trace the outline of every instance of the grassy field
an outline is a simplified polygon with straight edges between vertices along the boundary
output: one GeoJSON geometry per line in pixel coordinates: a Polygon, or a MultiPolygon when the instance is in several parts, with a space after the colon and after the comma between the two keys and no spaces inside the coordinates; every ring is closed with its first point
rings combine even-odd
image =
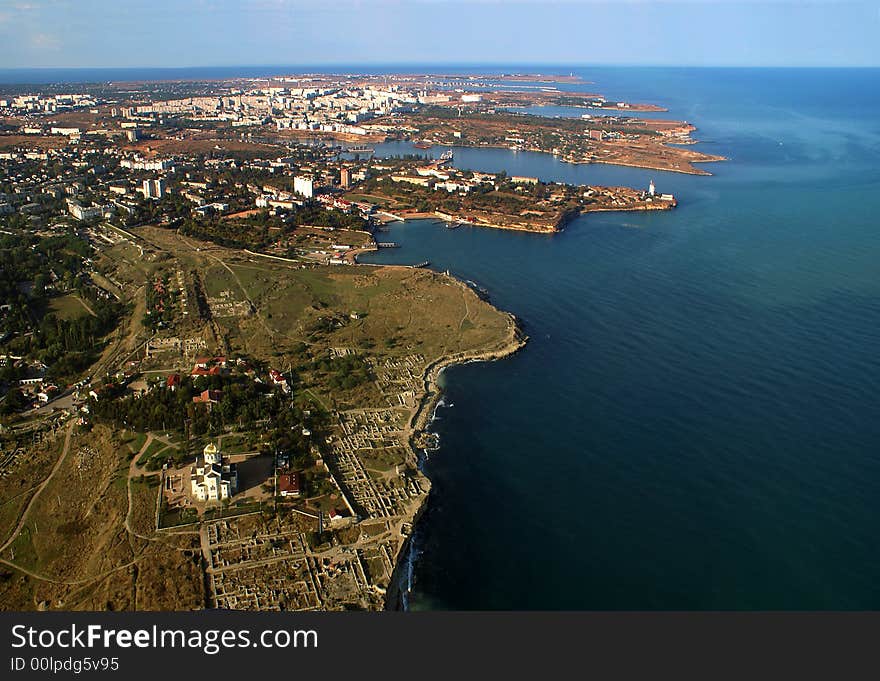
{"type": "Polygon", "coordinates": [[[83,317],[91,313],[84,303],[78,296],[70,294],[53,298],[49,301],[49,312],[54,313],[57,317],[67,320],[83,317]]]}
{"type": "Polygon", "coordinates": [[[158,440],[153,440],[140,457],[138,458],[137,465],[141,467],[146,466],[151,459],[164,450],[168,449],[167,445],[158,440]]]}
{"type": "Polygon", "coordinates": [[[0,543],[6,540],[18,521],[20,514],[39,484],[46,476],[60,454],[63,441],[63,432],[53,440],[31,449],[26,456],[20,456],[13,473],[0,479],[0,543]]]}
{"type": "Polygon", "coordinates": [[[229,302],[251,301],[257,313],[250,316],[215,320],[226,335],[232,353],[240,352],[259,358],[295,362],[300,359],[299,344],[306,343],[313,356],[323,356],[330,347],[351,347],[387,356],[421,353],[431,360],[450,353],[476,349],[496,342],[506,334],[507,318],[460,283],[433,271],[400,267],[365,267],[321,266],[304,268],[245,256],[241,252],[183,239],[168,230],[141,228],[138,233],[172,254],[184,269],[196,268],[202,273],[207,296],[214,298],[227,291],[229,302]],[[350,318],[355,311],[361,318],[350,318]]]}
{"type": "Polygon", "coordinates": [[[123,438],[123,443],[128,445],[129,448],[132,455],[137,454],[143,446],[148,436],[144,433],[131,432],[127,431],[123,438]]]}
{"type": "Polygon", "coordinates": [[[72,575],[85,575],[98,573],[110,566],[131,560],[130,546],[113,541],[127,506],[124,485],[115,484],[121,466],[127,467],[127,459],[115,440],[105,431],[96,435],[88,434],[72,438],[70,450],[61,467],[37,499],[26,519],[31,532],[21,534],[13,545],[16,562],[24,567],[56,579],[66,579],[72,575]]]}
{"type": "MultiPolygon", "coordinates": [[[[276,368],[292,367],[302,388],[299,396],[323,408],[376,404],[381,398],[374,383],[361,381],[343,388],[333,372],[315,371],[315,363],[330,357],[330,348],[346,348],[363,359],[423,354],[426,365],[443,356],[494,347],[508,339],[508,317],[477,297],[470,289],[451,278],[428,270],[399,267],[307,266],[281,263],[178,235],[175,231],[143,226],[136,231],[147,243],[146,247],[164,267],[199,273],[206,296],[216,303],[233,303],[218,311],[205,327],[214,339],[207,351],[258,358],[276,368]]],[[[187,325],[198,320],[190,315],[187,325]]],[[[195,328],[186,333],[200,333],[195,328]]]]}
{"type": "MultiPolygon", "coordinates": [[[[424,355],[429,361],[453,353],[476,349],[493,344],[506,333],[507,318],[459,284],[431,271],[405,268],[370,268],[324,267],[305,269],[266,267],[262,275],[233,265],[235,273],[250,271],[252,277],[239,276],[243,291],[256,306],[257,314],[226,325],[228,337],[234,349],[281,366],[300,365],[303,359],[301,348],[305,345],[311,358],[328,357],[330,348],[349,348],[364,356],[424,355]]],[[[352,395],[343,396],[346,403],[368,403],[378,397],[367,385],[352,395]]],[[[334,391],[319,381],[316,389],[326,396],[334,391]]]]}
{"type": "MultiPolygon", "coordinates": [[[[120,447],[123,434],[97,426],[93,431],[74,434],[67,456],[27,514],[24,527],[2,556],[22,570],[5,565],[0,570],[0,608],[14,610],[46,608],[113,610],[126,609],[187,609],[201,606],[203,600],[200,570],[198,566],[198,538],[193,536],[168,537],[159,542],[148,542],[126,530],[126,517],[129,513],[128,490],[128,447],[120,447]]],[[[156,479],[132,482],[131,520],[134,531],[146,535],[151,534],[156,495],[156,479]]]]}
{"type": "MultiPolygon", "coordinates": [[[[228,290],[230,302],[250,301],[253,306],[245,316],[189,317],[187,328],[211,336],[231,356],[246,355],[280,368],[291,367],[296,377],[296,400],[322,408],[375,407],[383,402],[365,360],[421,355],[423,366],[450,354],[497,347],[509,340],[509,319],[461,283],[429,270],[396,267],[336,266],[303,267],[270,261],[180,237],[170,230],[139,228],[146,256],[135,263],[137,248],[124,243],[109,249],[117,265],[116,277],[127,289],[142,292],[145,276],[157,271],[199,272],[210,298],[228,290]],[[330,361],[331,348],[350,351],[343,361],[330,361]]],[[[0,608],[16,610],[51,609],[190,609],[204,606],[204,585],[200,564],[198,535],[190,528],[181,528],[182,535],[154,531],[158,476],[128,478],[132,457],[148,465],[176,451],[155,441],[141,454],[147,436],[96,425],[90,431],[74,432],[68,453],[25,515],[22,530],[1,557],[9,563],[0,567],[0,608]]],[[[9,537],[33,491],[47,476],[60,453],[63,434],[32,452],[15,474],[0,480],[0,521],[5,537],[9,537]]],[[[340,504],[326,477],[305,476],[305,485],[313,494],[310,505],[327,510],[340,504]]],[[[259,444],[260,432],[228,435],[222,445],[229,452],[246,451],[259,444]]],[[[403,456],[378,454],[367,462],[372,476],[393,475],[394,465],[403,456]]],[[[245,514],[258,508],[245,501],[222,512],[245,514]]],[[[184,523],[194,519],[172,514],[164,518],[164,524],[184,523]]],[[[132,315],[143,316],[143,310],[134,305],[132,315]]],[[[222,348],[208,347],[206,355],[222,348]]]]}

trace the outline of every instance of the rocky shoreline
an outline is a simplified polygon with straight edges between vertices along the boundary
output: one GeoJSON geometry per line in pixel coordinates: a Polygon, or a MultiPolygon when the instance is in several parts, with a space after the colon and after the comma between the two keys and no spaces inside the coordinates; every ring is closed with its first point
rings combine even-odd
{"type": "MultiPolygon", "coordinates": [[[[508,313],[508,337],[495,347],[486,350],[457,353],[439,358],[427,366],[424,373],[424,391],[407,427],[407,441],[416,460],[421,461],[421,448],[416,441],[427,432],[443,393],[438,383],[440,375],[448,367],[472,362],[495,361],[509,357],[523,348],[528,341],[519,321],[512,313],[508,313]]],[[[385,610],[403,610],[405,605],[403,600],[407,585],[402,581],[408,577],[407,562],[416,528],[418,522],[425,512],[430,495],[428,491],[412,518],[412,531],[400,547],[395,558],[395,565],[386,595],[385,610]]],[[[460,286],[468,288],[466,284],[450,276],[460,286]]]]}

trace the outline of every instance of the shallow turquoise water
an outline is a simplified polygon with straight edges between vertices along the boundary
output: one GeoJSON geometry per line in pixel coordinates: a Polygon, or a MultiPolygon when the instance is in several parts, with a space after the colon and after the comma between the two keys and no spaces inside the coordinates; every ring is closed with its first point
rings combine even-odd
{"type": "MultiPolygon", "coordinates": [[[[523,352],[502,362],[454,367],[445,374],[448,408],[437,411],[442,447],[424,465],[434,484],[429,510],[418,530],[411,607],[482,609],[860,609],[880,607],[878,530],[880,465],[880,72],[873,70],[602,69],[584,73],[608,97],[660,103],[699,127],[700,148],[732,159],[709,167],[714,177],[696,177],[605,166],[570,166],[545,155],[500,150],[456,150],[456,165],[571,182],[646,186],[650,179],[679,198],[680,208],[667,214],[599,214],[580,218],[559,235],[543,236],[467,228],[449,230],[429,220],[393,226],[388,236],[403,248],[376,254],[373,261],[425,261],[488,288],[495,304],[520,316],[532,340],[523,352]]],[[[381,153],[405,153],[405,144],[380,147],[381,153]]]]}

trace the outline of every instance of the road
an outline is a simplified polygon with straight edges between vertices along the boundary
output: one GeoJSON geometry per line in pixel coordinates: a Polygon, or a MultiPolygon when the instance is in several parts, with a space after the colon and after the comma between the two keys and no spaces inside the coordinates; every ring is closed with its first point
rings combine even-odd
{"type": "Polygon", "coordinates": [[[26,417],[37,416],[43,416],[51,414],[56,410],[72,409],[74,404],[75,396],[75,389],[67,389],[56,398],[44,405],[25,413],[26,417]]]}

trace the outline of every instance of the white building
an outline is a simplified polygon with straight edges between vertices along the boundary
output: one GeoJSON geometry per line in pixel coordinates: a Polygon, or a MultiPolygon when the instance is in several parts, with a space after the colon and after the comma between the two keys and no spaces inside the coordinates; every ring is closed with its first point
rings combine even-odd
{"type": "Polygon", "coordinates": [[[158,199],[163,197],[165,193],[165,181],[162,179],[154,179],[152,180],[144,180],[143,185],[142,192],[145,198],[154,198],[158,199]]]}
{"type": "Polygon", "coordinates": [[[313,197],[313,182],[312,178],[302,177],[298,176],[294,178],[294,191],[299,194],[308,198],[313,197]]]}
{"type": "Polygon", "coordinates": [[[67,199],[68,212],[77,219],[82,221],[95,220],[110,217],[114,214],[114,206],[109,204],[89,207],[84,207],[75,200],[67,199]]]}
{"type": "Polygon", "coordinates": [[[120,163],[121,167],[135,170],[158,171],[171,169],[172,165],[172,161],[166,159],[162,160],[153,160],[149,161],[145,160],[141,160],[123,159],[120,163]]]}
{"type": "Polygon", "coordinates": [[[220,501],[231,498],[237,491],[238,477],[235,464],[228,463],[228,458],[223,457],[222,453],[213,443],[209,443],[203,450],[202,455],[198,456],[191,469],[191,492],[197,501],[220,501]]]}

